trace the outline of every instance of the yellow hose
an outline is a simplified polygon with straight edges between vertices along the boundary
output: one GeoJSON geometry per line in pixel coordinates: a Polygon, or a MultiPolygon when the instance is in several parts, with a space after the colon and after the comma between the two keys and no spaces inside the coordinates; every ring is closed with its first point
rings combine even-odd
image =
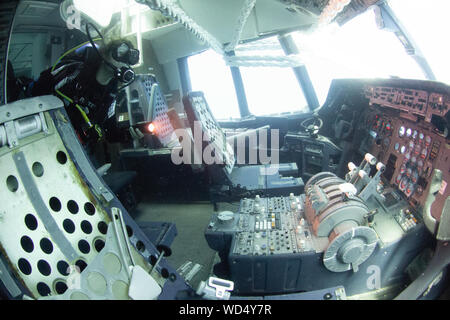
{"type": "MultiPolygon", "coordinates": [[[[55,63],[52,67],[51,71],[53,72],[57,64],[67,55],[71,53],[81,47],[91,42],[87,41],[69,50],[59,57],[55,63]]],[[[75,103],[74,106],[78,109],[86,123],[88,124],[89,128],[92,128],[93,126],[89,118],[81,106],[75,103]]],[[[73,104],[74,103],[73,99],[70,98],[65,95],[57,89],[55,89],[56,93],[68,101],[73,104]]],[[[99,136],[100,139],[103,135],[99,126],[95,125],[94,127],[97,132],[99,136]]],[[[97,38],[93,41],[97,41],[101,39],[102,38],[97,38]]]]}
{"type": "MultiPolygon", "coordinates": [[[[77,46],[70,49],[61,55],[56,61],[52,67],[51,71],[53,72],[57,64],[67,55],[78,49],[83,46],[91,42],[89,41],[87,41],[77,46]]],[[[101,40],[101,38],[97,38],[92,41],[96,41],[101,40]]]]}

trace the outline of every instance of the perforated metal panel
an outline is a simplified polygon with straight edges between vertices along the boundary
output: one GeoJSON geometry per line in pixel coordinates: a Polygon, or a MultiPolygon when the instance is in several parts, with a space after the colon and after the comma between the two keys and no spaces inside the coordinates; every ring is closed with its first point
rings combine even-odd
{"type": "MultiPolygon", "coordinates": [[[[94,259],[78,277],[72,277],[69,288],[62,294],[57,296],[45,297],[45,299],[70,300],[88,300],[92,299],[101,300],[105,299],[118,300],[126,300],[130,299],[128,293],[130,285],[129,266],[120,253],[120,245],[115,234],[115,225],[111,222],[108,229],[105,246],[94,259]]],[[[131,247],[134,259],[139,259],[138,265],[143,266],[146,273],[150,269],[141,256],[131,247]]],[[[155,271],[152,275],[158,275],[155,271]]]]}
{"type": "Polygon", "coordinates": [[[186,98],[189,100],[190,105],[192,108],[193,116],[187,109],[188,117],[194,118],[190,120],[192,127],[195,121],[201,125],[201,128],[206,140],[212,144],[215,151],[221,152],[215,157],[222,159],[226,170],[230,174],[233,169],[235,162],[235,157],[233,149],[227,141],[225,133],[223,131],[212,114],[202,92],[190,92],[186,98]]]}
{"type": "Polygon", "coordinates": [[[110,220],[107,214],[97,202],[95,198],[78,173],[62,141],[56,131],[50,116],[46,112],[46,121],[49,126],[49,134],[41,133],[24,139],[18,148],[10,149],[6,146],[0,149],[0,180],[4,185],[0,194],[1,211],[0,240],[3,252],[8,258],[25,285],[35,297],[46,296],[50,294],[59,294],[65,291],[70,265],[77,266],[81,270],[92,261],[104,245],[107,226],[110,220]]]}
{"type": "Polygon", "coordinates": [[[175,138],[174,131],[167,114],[168,108],[167,103],[156,79],[153,75],[140,74],[136,76],[136,80],[130,85],[128,89],[130,117],[132,125],[138,122],[144,121],[147,122],[152,121],[156,129],[155,133],[163,146],[166,146],[175,138]],[[152,90],[154,95],[152,98],[152,90]]]}
{"type": "MultiPolygon", "coordinates": [[[[36,298],[82,299],[128,298],[129,277],[122,272],[129,269],[122,250],[117,250],[117,242],[122,249],[126,241],[118,237],[129,239],[130,251],[134,257],[134,263],[148,273],[160,254],[97,174],[81,146],[60,100],[50,95],[23,100],[0,107],[0,125],[7,124],[39,111],[45,124],[42,131],[15,140],[14,144],[9,143],[0,148],[0,183],[4,184],[0,191],[0,251],[1,261],[0,280],[11,297],[20,297],[21,292],[36,298]],[[108,226],[111,222],[110,213],[114,210],[122,212],[121,235],[116,231],[112,241],[108,226]],[[80,283],[79,287],[72,287],[75,271],[80,283]],[[123,270],[112,274],[110,268],[114,267],[123,270]],[[102,259],[108,256],[110,261],[106,263],[102,259]],[[123,260],[116,262],[118,256],[123,260]]],[[[162,290],[158,298],[171,300],[180,291],[193,291],[163,257],[150,275],[162,290]]]]}

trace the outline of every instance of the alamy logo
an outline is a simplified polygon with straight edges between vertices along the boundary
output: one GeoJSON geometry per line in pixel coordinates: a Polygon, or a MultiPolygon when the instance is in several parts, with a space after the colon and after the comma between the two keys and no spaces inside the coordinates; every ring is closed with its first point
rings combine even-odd
{"type": "Polygon", "coordinates": [[[366,285],[369,290],[380,289],[381,287],[381,271],[379,266],[374,265],[370,265],[367,269],[366,273],[370,275],[367,280],[366,285]]]}
{"type": "Polygon", "coordinates": [[[179,129],[175,130],[175,134],[180,142],[181,148],[174,148],[171,153],[171,159],[173,163],[177,165],[184,164],[204,164],[208,165],[215,164],[226,164],[233,165],[235,159],[237,164],[257,164],[270,165],[260,173],[266,175],[272,175],[278,173],[279,157],[279,129],[273,129],[271,130],[263,129],[256,131],[252,131],[244,135],[239,135],[235,138],[231,137],[227,138],[224,134],[214,137],[210,137],[202,132],[202,123],[199,121],[195,121],[192,135],[187,131],[183,129],[179,129]],[[269,130],[270,132],[270,146],[268,143],[269,130]],[[248,149],[246,144],[248,140],[248,149]],[[248,154],[248,162],[246,160],[248,154]],[[236,153],[233,152],[236,148],[236,153]],[[270,149],[270,156],[268,153],[270,149]]]}
{"type": "Polygon", "coordinates": [[[74,5],[71,5],[67,7],[66,12],[67,16],[66,23],[68,29],[80,29],[81,27],[81,16],[80,12],[76,9],[74,5]]]}
{"type": "Polygon", "coordinates": [[[81,272],[79,267],[75,265],[70,265],[67,270],[68,275],[69,274],[66,282],[68,289],[81,289],[81,272]]]}

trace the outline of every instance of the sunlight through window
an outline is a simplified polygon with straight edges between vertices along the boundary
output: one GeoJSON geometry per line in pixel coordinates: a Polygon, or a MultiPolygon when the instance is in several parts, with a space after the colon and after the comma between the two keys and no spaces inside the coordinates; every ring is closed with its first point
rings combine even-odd
{"type": "Polygon", "coordinates": [[[194,91],[202,91],[212,112],[216,119],[222,119],[239,118],[240,116],[237,99],[230,69],[225,63],[222,56],[210,49],[199,54],[188,57],[188,65],[192,89],[194,91]]]}
{"type": "Polygon", "coordinates": [[[408,55],[400,42],[392,32],[378,29],[375,22],[375,13],[370,9],[361,15],[356,17],[340,27],[335,23],[311,33],[294,33],[293,37],[299,49],[300,53],[308,68],[310,76],[316,90],[320,104],[324,103],[332,80],[338,78],[382,78],[397,77],[417,79],[424,79],[423,73],[412,57],[408,55]]]}
{"type": "Polygon", "coordinates": [[[396,0],[390,0],[389,4],[399,19],[417,44],[430,65],[438,81],[444,82],[450,85],[450,65],[449,61],[450,51],[450,43],[447,39],[447,31],[450,30],[450,20],[447,15],[450,11],[450,1],[446,0],[421,1],[417,0],[410,0],[406,1],[396,0]]]}
{"type": "MultiPolygon", "coordinates": [[[[273,67],[261,66],[259,67],[240,67],[242,77],[249,107],[251,113],[258,116],[294,112],[304,112],[309,110],[304,95],[292,69],[284,67],[273,67]]],[[[270,46],[266,44],[267,49],[251,50],[237,50],[235,55],[268,56],[283,56],[285,55],[276,37],[265,39],[260,41],[252,42],[251,45],[256,46],[260,43],[270,43],[270,46]]]]}

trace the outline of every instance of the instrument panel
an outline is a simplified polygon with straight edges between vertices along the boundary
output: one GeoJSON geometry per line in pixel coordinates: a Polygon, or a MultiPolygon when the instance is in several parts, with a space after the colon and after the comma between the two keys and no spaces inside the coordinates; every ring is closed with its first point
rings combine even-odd
{"type": "Polygon", "coordinates": [[[429,93],[428,91],[392,87],[376,86],[369,86],[371,85],[365,87],[365,95],[369,100],[371,105],[377,104],[380,105],[407,113],[417,115],[424,117],[426,122],[430,122],[433,115],[444,116],[450,109],[450,96],[445,94],[433,92],[429,93]]]}
{"type": "Polygon", "coordinates": [[[450,187],[446,187],[450,179],[450,147],[448,133],[443,132],[434,126],[431,120],[433,116],[444,117],[450,108],[450,96],[445,94],[403,88],[366,86],[365,94],[369,101],[370,107],[365,119],[365,125],[373,142],[369,149],[380,161],[386,164],[386,169],[384,176],[392,186],[396,186],[406,197],[415,208],[422,209],[428,195],[433,169],[440,169],[444,175],[441,187],[432,206],[431,210],[433,217],[439,220],[446,200],[450,193],[450,187]]]}

